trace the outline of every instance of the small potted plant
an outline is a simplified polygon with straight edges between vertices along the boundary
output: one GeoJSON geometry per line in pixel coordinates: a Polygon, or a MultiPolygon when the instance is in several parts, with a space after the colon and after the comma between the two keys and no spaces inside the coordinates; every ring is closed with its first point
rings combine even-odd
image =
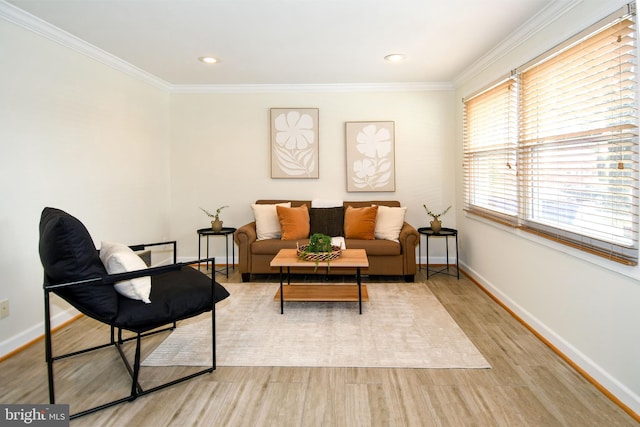
{"type": "Polygon", "coordinates": [[[338,258],[343,252],[339,246],[333,246],[332,243],[331,237],[327,235],[319,233],[315,233],[309,237],[309,245],[302,245],[298,247],[297,253],[299,258],[308,261],[315,261],[316,266],[314,271],[316,271],[320,261],[326,261],[328,270],[330,267],[330,260],[338,258]]]}
{"type": "Polygon", "coordinates": [[[442,225],[442,224],[439,218],[445,214],[450,210],[451,206],[450,206],[443,211],[443,212],[439,214],[435,214],[429,210],[425,203],[423,206],[426,211],[428,215],[430,215],[433,219],[430,223],[432,231],[436,234],[437,234],[441,231],[442,225]]]}
{"type": "Polygon", "coordinates": [[[219,218],[220,212],[225,208],[229,206],[223,206],[218,208],[215,212],[215,214],[213,214],[209,212],[203,208],[200,208],[206,215],[212,218],[214,218],[211,222],[211,226],[213,231],[217,233],[221,231],[223,224],[223,223],[219,218]]]}

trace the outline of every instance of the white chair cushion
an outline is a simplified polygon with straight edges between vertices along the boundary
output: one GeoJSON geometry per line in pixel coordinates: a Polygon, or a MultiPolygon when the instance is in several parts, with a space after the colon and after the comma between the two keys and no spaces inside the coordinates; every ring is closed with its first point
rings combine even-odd
{"type": "MultiPolygon", "coordinates": [[[[114,274],[146,269],[147,267],[143,260],[127,246],[123,244],[103,241],[101,244],[100,254],[100,258],[106,269],[109,274],[114,274]]],[[[149,303],[151,302],[149,298],[151,290],[151,278],[148,276],[117,282],[114,286],[116,291],[125,297],[149,303]]]]}

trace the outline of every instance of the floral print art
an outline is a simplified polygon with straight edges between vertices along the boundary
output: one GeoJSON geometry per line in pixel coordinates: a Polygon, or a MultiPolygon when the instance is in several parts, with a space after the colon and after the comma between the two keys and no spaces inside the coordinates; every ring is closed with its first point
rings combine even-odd
{"type": "Polygon", "coordinates": [[[296,110],[272,109],[272,177],[290,177],[313,178],[318,177],[317,163],[318,144],[317,137],[317,110],[300,109],[296,110]],[[313,111],[316,113],[314,118],[313,111]]]}
{"type": "Polygon", "coordinates": [[[348,160],[348,191],[393,191],[395,186],[394,177],[394,161],[393,122],[367,123],[352,122],[347,124],[347,130],[348,160]],[[349,147],[349,145],[355,146],[355,150],[349,147]]]}

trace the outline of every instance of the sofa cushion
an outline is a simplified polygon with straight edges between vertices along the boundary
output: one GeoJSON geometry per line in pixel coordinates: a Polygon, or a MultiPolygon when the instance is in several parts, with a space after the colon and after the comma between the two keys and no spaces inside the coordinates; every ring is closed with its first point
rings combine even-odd
{"type": "Polygon", "coordinates": [[[257,240],[251,244],[251,253],[255,255],[273,255],[277,254],[280,249],[296,249],[297,245],[301,245],[308,244],[309,239],[293,240],[267,239],[263,240],[257,240]]]}
{"type": "Polygon", "coordinates": [[[375,237],[375,228],[378,206],[376,205],[367,207],[355,208],[351,206],[347,206],[344,217],[344,234],[346,239],[354,239],[373,240],[375,237]]]}
{"type": "Polygon", "coordinates": [[[277,238],[278,240],[281,236],[281,229],[276,209],[277,205],[288,207],[291,207],[291,202],[286,203],[270,204],[252,204],[251,206],[253,211],[256,224],[256,232],[258,240],[277,238]]]}
{"type": "Polygon", "coordinates": [[[179,320],[212,310],[213,302],[218,302],[228,297],[230,293],[216,281],[212,286],[211,278],[191,267],[183,267],[179,270],[152,276],[151,304],[146,304],[119,295],[119,302],[121,309],[114,321],[114,325],[136,332],[144,332],[166,324],[166,319],[171,318],[179,320]]]}
{"type": "Polygon", "coordinates": [[[86,227],[75,217],[61,210],[47,207],[43,209],[40,224],[39,252],[45,272],[52,283],[62,283],[106,276],[107,273],[100,260],[92,239],[86,227]]]}
{"type": "Polygon", "coordinates": [[[306,205],[303,205],[299,207],[286,207],[276,205],[276,210],[281,229],[281,240],[296,240],[309,237],[310,223],[309,211],[306,205]]]}
{"type": "Polygon", "coordinates": [[[407,208],[405,207],[390,207],[382,205],[378,207],[374,234],[376,239],[393,240],[391,241],[399,242],[399,235],[404,223],[405,216],[407,208]]]}
{"type": "MultiPolygon", "coordinates": [[[[40,223],[39,253],[47,281],[54,284],[79,281],[107,276],[107,272],[99,257],[98,252],[88,231],[78,219],[63,211],[58,209],[47,207],[42,212],[40,223]]],[[[82,312],[92,317],[109,321],[118,312],[118,295],[111,284],[98,283],[80,284],[59,288],[55,292],[61,296],[82,312]]]]}
{"type": "Polygon", "coordinates": [[[351,239],[346,239],[345,243],[347,249],[365,249],[368,256],[382,256],[401,255],[401,248],[400,244],[390,240],[373,240],[351,239]]]}
{"type": "Polygon", "coordinates": [[[317,233],[321,233],[333,237],[344,236],[344,208],[342,207],[320,208],[312,208],[310,211],[310,235],[317,233]]]}

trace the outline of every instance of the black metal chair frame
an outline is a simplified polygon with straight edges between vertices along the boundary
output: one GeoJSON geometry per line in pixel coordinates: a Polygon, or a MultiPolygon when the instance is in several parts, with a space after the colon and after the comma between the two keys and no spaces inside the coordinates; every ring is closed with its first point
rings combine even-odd
{"type": "Polygon", "coordinates": [[[212,333],[212,365],[196,372],[144,390],[138,381],[141,367],[141,338],[162,332],[175,329],[177,325],[175,321],[169,326],[147,332],[133,332],[135,336],[123,339],[122,329],[111,325],[110,341],[104,344],[60,355],[53,356],[51,322],[50,293],[60,288],[75,285],[90,285],[99,283],[112,284],[122,280],[155,275],[178,270],[186,266],[209,261],[215,263],[215,258],[210,258],[183,263],[177,263],[176,241],[168,241],[154,243],[135,245],[130,246],[131,250],[138,251],[148,247],[173,244],[173,264],[120,274],[111,274],[106,277],[58,284],[53,284],[44,283],[45,327],[45,352],[48,374],[49,402],[55,405],[54,372],[53,366],[55,361],[101,349],[112,346],[117,350],[132,380],[131,390],[129,395],[77,413],[70,415],[70,419],[81,417],[123,403],[132,401],[137,398],[191,379],[201,375],[213,372],[216,368],[215,319],[215,277],[213,273],[211,278],[212,294],[211,321],[212,333]],[[122,347],[123,343],[136,340],[136,344],[133,366],[127,358],[122,347]]]}

